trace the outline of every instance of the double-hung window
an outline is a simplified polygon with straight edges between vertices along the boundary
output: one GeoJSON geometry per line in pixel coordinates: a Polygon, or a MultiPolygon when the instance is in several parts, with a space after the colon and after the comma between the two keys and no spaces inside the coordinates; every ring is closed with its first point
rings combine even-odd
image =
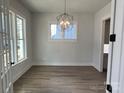
{"type": "Polygon", "coordinates": [[[17,47],[16,45],[17,51],[17,61],[20,61],[24,59],[25,57],[25,49],[26,51],[25,46],[25,22],[24,18],[19,17],[21,16],[16,16],[16,35],[17,47]]]}
{"type": "Polygon", "coordinates": [[[24,18],[19,15],[18,15],[15,13],[11,11],[10,12],[10,36],[11,50],[11,60],[13,64],[16,64],[27,58],[26,52],[27,54],[26,49],[26,22],[25,18],[24,18]]]}

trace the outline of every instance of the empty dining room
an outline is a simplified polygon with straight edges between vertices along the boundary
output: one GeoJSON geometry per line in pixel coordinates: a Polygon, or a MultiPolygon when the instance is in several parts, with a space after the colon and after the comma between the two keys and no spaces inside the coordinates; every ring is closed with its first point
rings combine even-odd
{"type": "Polygon", "coordinates": [[[123,34],[124,6],[124,0],[60,0],[0,0],[0,93],[124,93],[122,81],[124,81],[123,74],[124,65],[123,62],[124,38],[123,40],[124,32],[123,34]]]}

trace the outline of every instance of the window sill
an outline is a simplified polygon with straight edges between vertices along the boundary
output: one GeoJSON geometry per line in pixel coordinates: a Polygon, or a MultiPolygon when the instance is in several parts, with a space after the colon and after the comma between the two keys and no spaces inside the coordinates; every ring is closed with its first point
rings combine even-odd
{"type": "Polygon", "coordinates": [[[29,58],[27,57],[19,61],[13,65],[11,66],[13,67],[20,64],[24,62],[29,58]]]}
{"type": "Polygon", "coordinates": [[[77,42],[77,39],[71,39],[73,40],[69,39],[71,40],[67,39],[59,40],[54,40],[50,39],[47,41],[52,42],[77,42]]]}

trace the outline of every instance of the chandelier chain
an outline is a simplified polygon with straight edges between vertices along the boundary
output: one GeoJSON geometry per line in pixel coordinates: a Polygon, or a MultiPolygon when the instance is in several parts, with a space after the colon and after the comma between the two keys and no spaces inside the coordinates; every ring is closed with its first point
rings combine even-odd
{"type": "Polygon", "coordinates": [[[63,12],[67,13],[67,0],[65,0],[65,11],[63,12]]]}
{"type": "Polygon", "coordinates": [[[58,26],[60,26],[63,31],[67,31],[66,30],[71,28],[73,25],[73,16],[72,16],[67,13],[67,0],[63,0],[66,1],[64,3],[65,5],[64,9],[64,13],[63,13],[56,17],[58,26]]]}

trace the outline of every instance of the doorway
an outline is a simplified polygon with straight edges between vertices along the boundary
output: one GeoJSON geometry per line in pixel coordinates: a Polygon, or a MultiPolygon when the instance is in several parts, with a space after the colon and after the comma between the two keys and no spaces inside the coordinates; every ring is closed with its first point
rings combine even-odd
{"type": "Polygon", "coordinates": [[[109,43],[110,29],[110,25],[111,21],[109,17],[108,19],[104,20],[103,25],[103,29],[104,27],[103,32],[104,32],[103,37],[103,53],[102,57],[103,59],[102,60],[103,64],[102,71],[107,73],[108,62],[109,52],[109,43]]]}

